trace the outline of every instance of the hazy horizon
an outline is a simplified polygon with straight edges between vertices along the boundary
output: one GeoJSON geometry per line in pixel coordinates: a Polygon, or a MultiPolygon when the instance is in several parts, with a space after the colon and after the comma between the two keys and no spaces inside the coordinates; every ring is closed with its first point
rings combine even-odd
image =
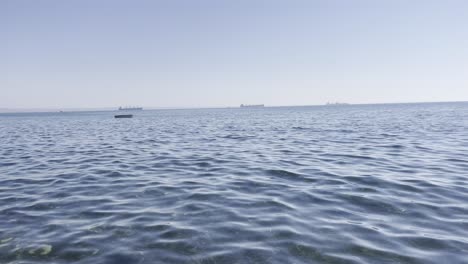
{"type": "Polygon", "coordinates": [[[45,1],[0,1],[0,33],[4,40],[0,45],[0,109],[13,109],[110,108],[122,105],[137,105],[154,108],[234,107],[243,104],[263,104],[271,106],[320,105],[329,102],[344,102],[354,104],[468,101],[468,15],[468,2],[464,1],[328,1],[221,1],[207,0],[192,2],[179,0],[173,1],[45,1]]]}
{"type": "MultiPolygon", "coordinates": [[[[13,113],[32,112],[30,113],[39,112],[50,112],[63,111],[67,112],[94,111],[114,111],[118,110],[118,107],[65,107],[57,108],[51,107],[29,108],[6,108],[0,107],[0,113],[13,113]]],[[[150,106],[138,106],[143,108],[145,110],[176,110],[199,109],[220,109],[239,108],[239,105],[232,105],[228,106],[170,106],[166,107],[150,106]]],[[[420,104],[439,104],[462,103],[468,103],[468,101],[434,101],[432,102],[400,102],[378,103],[350,104],[351,106],[380,105],[420,104]]],[[[324,104],[296,105],[265,105],[265,107],[315,107],[326,106],[326,103],[324,104]]],[[[336,103],[334,102],[326,102],[328,103],[336,103]]]]}
{"type": "MultiPolygon", "coordinates": [[[[170,109],[192,109],[215,108],[238,108],[242,104],[232,105],[214,105],[192,106],[162,106],[140,105],[130,105],[126,105],[106,106],[84,107],[69,106],[61,107],[0,107],[0,111],[5,110],[89,110],[116,110],[120,107],[141,107],[145,110],[170,109]]],[[[468,101],[462,100],[457,101],[412,101],[404,102],[406,101],[398,102],[378,102],[356,103],[349,103],[341,101],[329,101],[319,104],[297,104],[283,105],[279,104],[275,105],[268,105],[262,104],[266,107],[297,107],[320,106],[326,105],[329,103],[333,104],[336,103],[344,103],[350,105],[370,105],[393,104],[426,104],[449,103],[468,103],[468,101]]]]}

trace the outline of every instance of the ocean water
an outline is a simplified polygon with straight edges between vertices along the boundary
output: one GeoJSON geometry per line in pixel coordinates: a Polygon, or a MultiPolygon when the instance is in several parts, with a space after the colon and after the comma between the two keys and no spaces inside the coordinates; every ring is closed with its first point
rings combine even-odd
{"type": "Polygon", "coordinates": [[[135,112],[134,119],[113,119],[114,112],[0,114],[0,263],[330,263],[468,263],[468,103],[436,103],[426,104],[366,105],[233,109],[163,110],[135,112]]]}

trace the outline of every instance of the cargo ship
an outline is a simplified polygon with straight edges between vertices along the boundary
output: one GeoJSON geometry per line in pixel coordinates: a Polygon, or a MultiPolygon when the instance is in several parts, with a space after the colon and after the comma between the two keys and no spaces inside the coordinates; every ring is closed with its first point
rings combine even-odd
{"type": "Polygon", "coordinates": [[[241,104],[240,107],[243,108],[259,108],[264,107],[264,104],[260,104],[252,105],[241,104]]]}
{"type": "Polygon", "coordinates": [[[334,102],[330,103],[332,102],[327,102],[326,105],[329,106],[342,106],[349,105],[349,103],[336,102],[332,103],[334,102]]]}
{"type": "Polygon", "coordinates": [[[141,107],[119,107],[118,110],[121,111],[134,111],[143,110],[143,108],[141,107]]]}

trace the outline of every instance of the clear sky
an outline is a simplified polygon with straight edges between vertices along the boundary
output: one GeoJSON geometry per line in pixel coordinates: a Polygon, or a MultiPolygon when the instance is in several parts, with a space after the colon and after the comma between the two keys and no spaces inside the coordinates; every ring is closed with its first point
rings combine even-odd
{"type": "Polygon", "coordinates": [[[329,101],[356,103],[412,102],[433,101],[468,101],[468,0],[324,0],[320,1],[308,0],[196,0],[126,0],[0,0],[0,108],[81,107],[116,107],[120,105],[135,105],[161,107],[236,106],[240,104],[293,105],[323,104],[329,101]]]}

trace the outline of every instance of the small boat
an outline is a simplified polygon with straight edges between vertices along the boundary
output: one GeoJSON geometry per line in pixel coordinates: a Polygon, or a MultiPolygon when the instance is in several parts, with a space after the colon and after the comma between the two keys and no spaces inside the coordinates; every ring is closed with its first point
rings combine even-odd
{"type": "Polygon", "coordinates": [[[134,116],[131,114],[123,114],[119,115],[114,115],[115,118],[131,118],[134,116]]]}

